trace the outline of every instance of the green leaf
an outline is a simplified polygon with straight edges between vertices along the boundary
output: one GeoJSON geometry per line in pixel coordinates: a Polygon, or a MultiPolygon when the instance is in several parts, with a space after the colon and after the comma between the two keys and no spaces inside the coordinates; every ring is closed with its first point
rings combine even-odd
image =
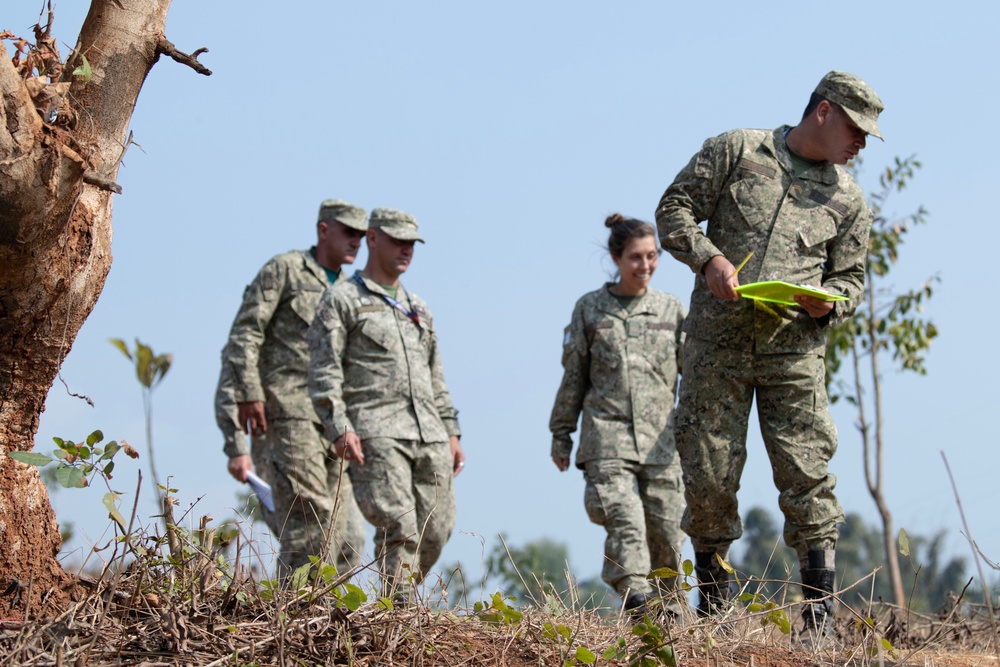
{"type": "Polygon", "coordinates": [[[124,519],[117,508],[115,501],[116,501],[119,495],[113,492],[107,492],[103,498],[103,503],[109,512],[109,517],[115,521],[123,530],[127,529],[124,519]]]}
{"type": "Polygon", "coordinates": [[[133,358],[127,346],[124,341],[120,339],[115,339],[113,338],[108,341],[117,348],[130,360],[134,359],[133,358]]]}
{"type": "Polygon", "coordinates": [[[84,80],[84,83],[89,83],[92,77],[93,71],[89,62],[85,55],[80,54],[82,64],[75,68],[73,72],[73,76],[82,76],[84,80]]]}
{"type": "Polygon", "coordinates": [[[378,607],[385,610],[391,610],[395,607],[391,599],[387,597],[380,597],[378,601],[378,607]]]}
{"type": "Polygon", "coordinates": [[[718,563],[722,568],[723,570],[729,574],[735,574],[735,569],[724,559],[716,552],[715,558],[718,563]]]}
{"type": "Polygon", "coordinates": [[[353,590],[349,590],[343,598],[343,601],[346,607],[351,611],[356,611],[366,599],[365,594],[355,586],[353,590]]]}
{"type": "Polygon", "coordinates": [[[109,478],[111,477],[111,474],[114,468],[114,461],[109,461],[103,470],[103,474],[109,478]]]}
{"type": "Polygon", "coordinates": [[[645,577],[650,580],[655,579],[664,579],[673,578],[679,576],[678,572],[668,567],[664,567],[653,570],[645,577]]]}
{"type": "Polygon", "coordinates": [[[329,583],[335,580],[338,574],[335,566],[327,563],[323,563],[319,568],[319,575],[325,582],[329,583]]]}
{"type": "Polygon", "coordinates": [[[118,451],[120,451],[120,445],[115,441],[109,442],[101,456],[101,460],[108,460],[113,458],[118,451]]]}
{"type": "Polygon", "coordinates": [[[693,572],[694,568],[693,562],[689,558],[682,563],[682,568],[684,572],[685,576],[691,576],[693,572]]]}
{"type": "Polygon", "coordinates": [[[669,646],[665,646],[654,651],[654,655],[661,661],[661,663],[667,667],[676,667],[676,657],[673,648],[669,646]]]}
{"type": "Polygon", "coordinates": [[[790,622],[787,615],[780,609],[775,609],[768,614],[768,620],[774,624],[782,633],[787,635],[790,634],[791,628],[790,622]]]}
{"type": "Polygon", "coordinates": [[[898,547],[900,554],[906,557],[910,557],[910,552],[909,541],[905,530],[901,528],[899,532],[898,541],[898,547]]]}
{"type": "Polygon", "coordinates": [[[344,586],[347,592],[348,596],[355,596],[359,600],[359,604],[367,601],[367,596],[360,587],[350,583],[346,583],[344,586]]]}
{"type": "Polygon", "coordinates": [[[92,447],[95,443],[99,443],[103,440],[104,436],[101,430],[95,430],[88,436],[86,441],[88,446],[92,447]]]}
{"type": "Polygon", "coordinates": [[[54,460],[53,458],[47,455],[34,452],[12,451],[8,453],[8,457],[15,460],[29,465],[40,466],[46,465],[54,460]]]}
{"type": "Polygon", "coordinates": [[[594,664],[596,657],[594,653],[588,649],[582,646],[577,648],[576,653],[576,659],[583,664],[594,664]]]}
{"type": "Polygon", "coordinates": [[[619,637],[616,643],[608,647],[604,652],[602,657],[606,660],[623,660],[627,658],[627,645],[624,638],[619,637]]]}
{"type": "Polygon", "coordinates": [[[87,486],[86,478],[82,471],[72,466],[63,464],[56,470],[56,479],[64,488],[82,488],[87,486]]]}
{"type": "Polygon", "coordinates": [[[305,563],[297,568],[292,574],[290,586],[291,590],[298,590],[308,586],[309,580],[309,573],[312,567],[312,563],[305,563]]]}

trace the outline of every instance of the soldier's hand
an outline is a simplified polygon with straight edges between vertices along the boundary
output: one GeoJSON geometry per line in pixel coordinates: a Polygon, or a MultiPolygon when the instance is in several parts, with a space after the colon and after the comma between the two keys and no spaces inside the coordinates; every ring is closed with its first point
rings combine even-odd
{"type": "Polygon", "coordinates": [[[813,318],[820,318],[825,316],[833,310],[835,304],[831,301],[826,301],[813,296],[803,295],[797,295],[792,298],[813,318]]]}
{"type": "Polygon", "coordinates": [[[364,457],[360,439],[356,433],[348,431],[334,441],[335,453],[341,458],[348,461],[353,461],[360,465],[364,465],[364,457]]]}
{"type": "Polygon", "coordinates": [[[740,284],[733,264],[722,255],[717,255],[705,263],[702,270],[709,288],[717,298],[729,300],[737,300],[741,297],[734,290],[740,284]]]}
{"type": "Polygon", "coordinates": [[[553,462],[559,470],[564,472],[569,468],[570,460],[568,457],[552,457],[553,462]]]}
{"type": "Polygon", "coordinates": [[[244,432],[251,435],[256,436],[266,433],[267,426],[263,402],[258,401],[256,402],[238,402],[238,416],[239,422],[244,432]]]}
{"type": "Polygon", "coordinates": [[[450,436],[449,441],[452,456],[453,468],[453,476],[457,476],[464,468],[465,464],[465,456],[461,446],[459,438],[456,436],[450,436]]]}
{"type": "Polygon", "coordinates": [[[240,455],[230,458],[227,467],[230,474],[239,482],[246,482],[247,474],[253,471],[253,465],[250,455],[240,455]]]}

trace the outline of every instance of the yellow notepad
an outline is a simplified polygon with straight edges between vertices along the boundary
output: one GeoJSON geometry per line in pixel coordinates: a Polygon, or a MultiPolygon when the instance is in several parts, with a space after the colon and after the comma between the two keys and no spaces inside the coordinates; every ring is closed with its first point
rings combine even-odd
{"type": "Polygon", "coordinates": [[[825,301],[837,301],[848,300],[844,295],[830,293],[814,287],[793,284],[781,281],[764,281],[739,286],[734,289],[741,297],[767,302],[793,306],[797,304],[792,297],[798,295],[803,295],[815,297],[825,301]]]}

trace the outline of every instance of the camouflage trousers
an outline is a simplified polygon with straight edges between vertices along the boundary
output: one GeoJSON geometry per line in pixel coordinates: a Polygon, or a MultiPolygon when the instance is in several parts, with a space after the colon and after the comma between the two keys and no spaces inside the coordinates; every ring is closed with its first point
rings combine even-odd
{"type": "Polygon", "coordinates": [[[844,514],[833,492],[836,480],[827,467],[837,448],[837,430],[829,414],[823,357],[815,354],[757,354],[721,348],[709,342],[689,337],[685,343],[682,378],[674,424],[676,444],[683,466],[687,505],[682,526],[691,538],[695,552],[724,553],[731,542],[742,536],[742,524],[738,512],[737,493],[746,458],[746,439],[751,402],[755,399],[761,432],[779,494],[779,506],[785,518],[784,540],[801,555],[812,549],[827,549],[835,543],[844,514]]]}
{"type": "MultiPolygon", "coordinates": [[[[605,528],[607,533],[602,574],[602,579],[624,598],[629,591],[653,594],[655,586],[645,577],[651,570],[666,567],[679,571],[679,556],[685,539],[680,524],[684,506],[683,497],[684,491],[680,465],[676,458],[671,465],[646,465],[621,459],[596,459],[585,463],[585,507],[592,522],[605,528]]],[[[660,580],[663,594],[675,588],[679,581],[676,577],[660,580]]]]}
{"type": "Polygon", "coordinates": [[[419,441],[372,438],[362,441],[364,465],[351,465],[351,473],[355,496],[364,517],[376,527],[375,552],[381,574],[384,595],[409,595],[414,585],[420,582],[437,561],[455,525],[456,508],[452,471],[452,457],[449,442],[426,443],[419,441]]]}
{"type": "Polygon", "coordinates": [[[341,462],[333,453],[331,444],[322,434],[319,425],[308,420],[290,419],[269,420],[267,435],[253,438],[252,456],[257,474],[271,485],[275,512],[264,511],[265,521],[280,543],[279,574],[283,576],[309,561],[309,556],[317,556],[336,566],[338,572],[345,572],[358,565],[363,551],[365,534],[364,521],[353,496],[350,478],[346,471],[341,475],[341,462]]]}

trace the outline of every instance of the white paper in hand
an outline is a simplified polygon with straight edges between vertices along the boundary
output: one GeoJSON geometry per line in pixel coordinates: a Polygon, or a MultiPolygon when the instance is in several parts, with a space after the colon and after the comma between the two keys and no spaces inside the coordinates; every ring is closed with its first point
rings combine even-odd
{"type": "Polygon", "coordinates": [[[272,496],[272,491],[270,485],[268,484],[252,472],[248,472],[247,477],[247,482],[260,501],[269,512],[274,512],[274,506],[272,496]]]}

